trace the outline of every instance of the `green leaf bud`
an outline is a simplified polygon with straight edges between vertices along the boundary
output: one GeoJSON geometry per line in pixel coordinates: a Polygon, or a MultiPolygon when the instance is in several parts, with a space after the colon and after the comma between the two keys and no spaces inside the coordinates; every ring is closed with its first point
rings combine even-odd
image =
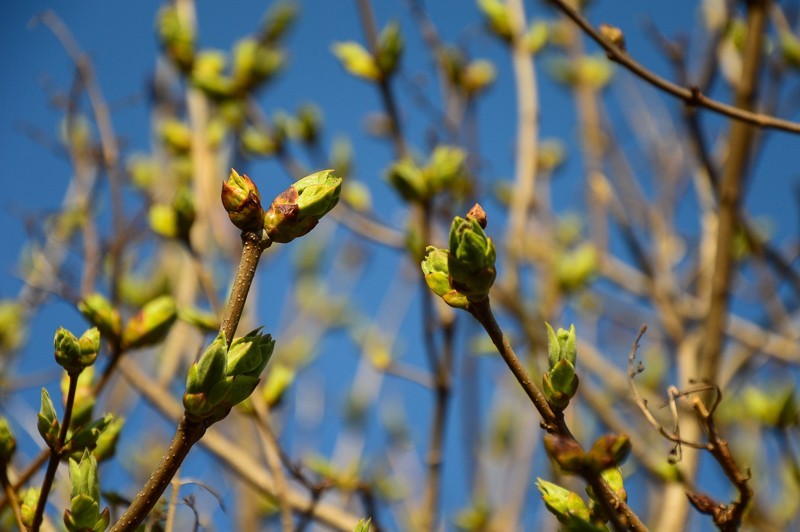
{"type": "Polygon", "coordinates": [[[466,158],[466,152],[460,148],[446,145],[438,145],[432,153],[423,171],[424,178],[427,188],[427,197],[445,190],[452,189],[457,180],[463,177],[466,158]]]}
{"type": "Polygon", "coordinates": [[[779,37],[779,45],[780,51],[786,64],[796,69],[800,68],[800,41],[793,33],[786,31],[788,32],[780,32],[779,37]]]}
{"type": "Polygon", "coordinates": [[[160,135],[161,139],[169,150],[173,153],[181,154],[182,153],[188,153],[191,149],[192,132],[188,124],[174,118],[168,118],[160,125],[160,135]]]}
{"type": "Polygon", "coordinates": [[[607,434],[597,439],[592,446],[587,455],[588,464],[596,471],[602,471],[613,467],[617,467],[623,463],[630,452],[632,447],[629,436],[625,434],[607,434]]]}
{"type": "Polygon", "coordinates": [[[16,350],[24,341],[26,328],[24,316],[25,316],[24,307],[21,303],[13,300],[2,300],[0,303],[0,354],[9,353],[16,350]]]}
{"type": "Polygon", "coordinates": [[[598,268],[598,261],[596,248],[591,243],[583,243],[571,250],[558,256],[556,268],[556,274],[559,286],[566,292],[571,292],[586,285],[596,273],[598,268]]]}
{"type": "MultiPolygon", "coordinates": [[[[93,390],[94,374],[94,366],[87,367],[78,375],[71,419],[71,427],[80,427],[90,422],[93,414],[93,410],[95,403],[95,395],[93,390]]],[[[66,372],[64,372],[61,379],[60,386],[61,394],[65,401],[68,394],[69,384],[72,377],[66,372]]]]}
{"type": "Polygon", "coordinates": [[[313,144],[317,142],[322,126],[322,114],[320,110],[316,105],[310,104],[306,104],[299,107],[297,113],[295,125],[292,136],[307,144],[313,144]]]}
{"type": "Polygon", "coordinates": [[[227,356],[227,362],[226,375],[230,376],[245,375],[259,377],[270,358],[274,348],[275,343],[270,334],[263,335],[258,332],[260,328],[245,336],[234,340],[229,348],[227,356]]]}
{"type": "Polygon", "coordinates": [[[121,333],[121,318],[119,313],[103,295],[96,293],[88,296],[78,303],[78,309],[81,313],[90,323],[98,328],[102,336],[115,340],[119,338],[121,333]]]}
{"type": "Polygon", "coordinates": [[[294,369],[282,364],[273,364],[267,376],[266,381],[263,387],[263,398],[267,405],[272,408],[281,402],[287,389],[291,386],[294,381],[296,373],[294,369]]]}
{"type": "Polygon", "coordinates": [[[371,518],[361,518],[356,524],[354,528],[353,527],[353,532],[370,532],[371,518]]]}
{"type": "Polygon", "coordinates": [[[574,368],[570,362],[566,360],[560,360],[554,368],[543,374],[542,380],[543,386],[543,391],[550,405],[557,409],[562,410],[568,406],[570,399],[574,396],[577,391],[579,383],[579,377],[575,375],[574,368]]]}
{"type": "Polygon", "coordinates": [[[377,47],[375,61],[384,79],[390,76],[396,69],[403,51],[404,44],[399,25],[395,22],[391,22],[384,28],[379,37],[377,47]]]}
{"type": "Polygon", "coordinates": [[[165,295],[148,302],[126,325],[122,335],[122,344],[125,349],[133,349],[147,347],[160,343],[166,336],[177,317],[177,309],[174,299],[170,296],[165,295]]]}
{"type": "Polygon", "coordinates": [[[96,439],[93,454],[98,463],[113,458],[116,452],[116,448],[119,437],[124,424],[124,418],[111,415],[107,415],[108,420],[105,425],[104,429],[96,439]]]}
{"type": "Polygon", "coordinates": [[[564,471],[576,473],[585,468],[587,463],[587,456],[583,451],[578,443],[572,438],[554,434],[546,434],[543,439],[546,452],[564,471]]]}
{"type": "Polygon", "coordinates": [[[341,189],[342,179],[333,175],[333,170],[323,170],[305,177],[288,188],[274,199],[270,208],[264,215],[264,227],[272,242],[287,243],[306,234],[314,228],[322,217],[335,207],[338,201],[341,189]]]}
{"type": "Polygon", "coordinates": [[[267,132],[257,127],[249,126],[244,129],[240,140],[243,150],[254,155],[265,156],[269,156],[274,154],[279,151],[280,144],[276,142],[272,136],[267,132]]]}
{"type": "Polygon", "coordinates": [[[178,310],[178,318],[183,321],[199,329],[204,332],[214,332],[219,330],[220,326],[219,318],[214,313],[208,312],[192,307],[180,307],[178,310]]]}
{"type": "Polygon", "coordinates": [[[411,158],[404,158],[392,164],[386,172],[386,179],[405,200],[411,202],[419,202],[425,200],[428,195],[428,187],[423,172],[411,158]]]}
{"type": "Polygon", "coordinates": [[[478,7],[485,19],[488,27],[490,31],[505,41],[509,42],[513,40],[512,18],[508,8],[501,0],[477,0],[478,7]]]}
{"type": "Polygon", "coordinates": [[[579,495],[554,484],[537,478],[537,487],[542,494],[542,498],[547,508],[558,520],[563,525],[569,530],[599,530],[590,523],[591,518],[589,509],[583,500],[579,495]]]}
{"type": "Polygon", "coordinates": [[[463,89],[468,95],[472,96],[482,92],[492,85],[497,77],[497,73],[493,63],[487,60],[476,60],[469,63],[464,67],[460,77],[460,84],[463,89]]]}
{"type": "Polygon", "coordinates": [[[352,41],[334,43],[332,47],[332,51],[342,64],[346,71],[355,76],[368,80],[374,81],[381,78],[382,73],[373,55],[357,42],[352,41]]]}
{"type": "Polygon", "coordinates": [[[186,388],[187,394],[202,393],[206,393],[210,392],[211,388],[225,376],[227,347],[227,343],[224,333],[220,333],[205,351],[198,361],[190,367],[187,380],[186,388]]]}
{"type": "Polygon", "coordinates": [[[263,224],[263,212],[260,194],[257,187],[247,175],[240,175],[232,168],[228,180],[223,182],[221,196],[223,205],[228,214],[231,221],[235,226],[243,231],[259,231],[263,224]]]}
{"type": "Polygon", "coordinates": [[[209,50],[198,53],[192,68],[191,75],[191,80],[192,84],[202,90],[210,97],[219,100],[224,100],[233,96],[236,92],[237,87],[232,78],[224,74],[227,59],[224,52],[217,50],[209,50]]]}
{"type": "Polygon", "coordinates": [[[433,292],[444,300],[449,305],[455,308],[467,309],[468,301],[464,295],[453,289],[450,282],[450,278],[448,266],[449,256],[448,250],[438,249],[430,245],[426,250],[426,254],[421,266],[426,283],[433,292]]]}
{"type": "Polygon", "coordinates": [[[4,417],[0,417],[0,467],[5,468],[10,462],[16,450],[16,440],[6,418],[4,417]]]}
{"type": "Polygon", "coordinates": [[[40,434],[48,445],[52,447],[56,444],[60,428],[57,414],[53,403],[46,389],[42,387],[41,396],[41,405],[38,417],[37,427],[40,434]]]}
{"type": "Polygon", "coordinates": [[[109,523],[110,517],[108,507],[100,513],[100,493],[97,469],[97,463],[93,455],[86,450],[79,462],[70,459],[69,468],[71,488],[70,501],[70,508],[65,511],[64,522],[68,530],[78,532],[100,530],[105,530],[109,523]]]}
{"type": "MultiPolygon", "coordinates": [[[[607,483],[613,492],[623,501],[627,501],[627,493],[624,487],[624,480],[621,471],[618,467],[612,467],[602,471],[600,475],[607,483]]],[[[599,505],[600,501],[596,497],[594,492],[590,485],[586,485],[586,492],[592,500],[593,505],[599,505]]]]}
{"type": "Polygon", "coordinates": [[[297,16],[297,8],[293,3],[285,2],[281,2],[272,4],[266,15],[264,23],[259,33],[260,41],[269,44],[274,44],[290,30],[297,16]]]}
{"type": "Polygon", "coordinates": [[[69,331],[63,327],[59,327],[56,332],[54,337],[55,361],[66,370],[71,375],[77,375],[85,368],[93,364],[100,348],[100,333],[97,327],[92,328],[88,330],[78,339],[69,331]]]}
{"type": "Polygon", "coordinates": [[[177,9],[170,4],[160,9],[157,18],[157,33],[161,44],[166,53],[182,71],[187,72],[194,61],[195,45],[195,34],[190,24],[181,18],[177,9]]]}
{"type": "Polygon", "coordinates": [[[247,399],[254,391],[260,379],[257,377],[246,375],[238,375],[233,378],[233,382],[230,388],[230,391],[223,404],[229,409],[247,399]]]}
{"type": "Polygon", "coordinates": [[[30,487],[22,495],[20,503],[20,511],[23,523],[28,529],[32,528],[35,512],[40,494],[40,488],[30,487]]]}
{"type": "Polygon", "coordinates": [[[550,31],[547,22],[539,20],[532,23],[524,37],[526,47],[529,53],[535,55],[544,48],[548,41],[550,31]]]}
{"type": "Polygon", "coordinates": [[[110,413],[102,418],[95,420],[87,425],[76,430],[70,437],[66,444],[66,448],[68,452],[79,457],[86,450],[91,450],[95,449],[98,440],[101,435],[113,418],[110,413]]]}
{"type": "Polygon", "coordinates": [[[450,248],[448,259],[448,267],[452,288],[464,295],[468,300],[477,301],[487,298],[496,276],[495,263],[496,254],[494,244],[486,234],[476,219],[466,220],[456,216],[451,227],[449,240],[450,248]]]}
{"type": "Polygon", "coordinates": [[[279,50],[271,46],[263,44],[252,38],[246,38],[239,41],[235,46],[233,54],[233,73],[234,81],[238,89],[246,89],[258,84],[274,76],[283,65],[285,61],[284,54],[279,50]]]}

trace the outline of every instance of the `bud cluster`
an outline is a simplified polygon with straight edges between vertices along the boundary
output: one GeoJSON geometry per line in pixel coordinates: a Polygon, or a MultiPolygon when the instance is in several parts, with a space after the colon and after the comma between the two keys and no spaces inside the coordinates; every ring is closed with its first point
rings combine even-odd
{"type": "Polygon", "coordinates": [[[235,339],[228,348],[224,333],[220,333],[194,365],[189,369],[183,401],[187,416],[199,420],[206,420],[213,423],[225,417],[232,408],[246,399],[251,395],[259,381],[260,375],[270,358],[274,348],[274,341],[270,335],[260,333],[260,329],[256,329],[245,336],[235,339]]]}
{"type": "Polygon", "coordinates": [[[97,466],[97,462],[94,456],[86,450],[79,461],[69,459],[69,471],[71,488],[70,493],[70,507],[64,511],[64,522],[68,531],[101,531],[106,529],[110,520],[110,513],[107,507],[100,511],[101,502],[97,466]]]}
{"type": "Polygon", "coordinates": [[[406,201],[413,202],[424,202],[430,200],[437,194],[445,190],[454,190],[465,175],[465,168],[466,154],[461,148],[445,145],[440,145],[435,148],[424,167],[419,167],[413,159],[407,157],[396,162],[387,170],[386,177],[389,182],[406,201]]]}
{"type": "Polygon", "coordinates": [[[228,181],[223,183],[222,192],[222,202],[232,222],[241,230],[256,232],[264,229],[272,242],[287,243],[306,234],[314,228],[322,217],[330,211],[337,203],[340,195],[342,179],[333,175],[333,170],[324,170],[305,177],[295,183],[276,197],[266,212],[262,209],[260,193],[251,179],[245,175],[241,176],[232,169],[228,181]]]}
{"type": "Polygon", "coordinates": [[[338,42],[333,45],[332,50],[347,71],[354,76],[371,81],[379,81],[388,79],[396,70],[403,52],[404,44],[398,25],[393,22],[387,25],[380,34],[375,51],[372,53],[355,41],[338,42]]]}
{"type": "Polygon", "coordinates": [[[579,380],[575,372],[575,367],[577,352],[575,328],[573,324],[568,331],[560,329],[556,333],[549,324],[545,323],[547,329],[548,345],[548,371],[543,374],[543,389],[549,403],[556,409],[563,410],[577,391],[579,380]]]}
{"type": "Polygon", "coordinates": [[[92,365],[95,361],[100,348],[100,332],[98,328],[94,327],[88,330],[79,338],[75,337],[70,331],[60,326],[56,332],[54,338],[55,359],[57,363],[65,369],[67,373],[73,376],[77,376],[87,367],[92,365]]]}
{"type": "Polygon", "coordinates": [[[421,265],[426,281],[430,289],[452,307],[466,309],[469,303],[483,300],[487,298],[496,276],[495,263],[496,253],[493,241],[485,234],[486,216],[482,208],[477,204],[470,211],[466,219],[456,217],[452,223],[449,237],[450,249],[439,249],[429,245],[426,251],[426,255],[421,265]]]}

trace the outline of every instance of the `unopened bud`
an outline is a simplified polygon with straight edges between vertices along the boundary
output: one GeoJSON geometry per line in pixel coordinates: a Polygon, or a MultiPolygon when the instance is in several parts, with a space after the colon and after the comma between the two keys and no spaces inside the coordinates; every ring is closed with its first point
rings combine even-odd
{"type": "Polygon", "coordinates": [[[121,318],[119,313],[103,295],[95,293],[88,296],[78,303],[78,309],[81,313],[92,325],[96,326],[101,334],[110,339],[119,339],[121,332],[121,318]]]}
{"type": "Polygon", "coordinates": [[[263,224],[263,210],[261,206],[261,198],[258,189],[251,179],[245,175],[240,175],[232,168],[228,180],[223,182],[221,196],[223,205],[234,225],[243,231],[259,231],[263,224]]]}
{"type": "Polygon", "coordinates": [[[341,189],[342,179],[333,175],[333,170],[324,170],[310,175],[298,181],[283,192],[274,199],[270,208],[264,215],[264,227],[272,242],[287,243],[306,234],[314,228],[322,217],[335,207],[338,201],[341,189]]]}
{"type": "Polygon", "coordinates": [[[586,464],[586,455],[583,451],[578,443],[572,438],[554,434],[546,434],[544,437],[544,445],[548,455],[566,472],[578,472],[585,468],[586,464]]]}
{"type": "Polygon", "coordinates": [[[0,417],[0,468],[4,468],[8,465],[16,450],[16,440],[12,431],[5,417],[0,417]]]}
{"type": "Polygon", "coordinates": [[[486,298],[496,276],[495,264],[496,254],[494,244],[484,231],[476,219],[466,220],[456,216],[451,227],[449,240],[450,246],[448,261],[448,266],[451,284],[453,288],[462,294],[469,300],[478,301],[486,298]]]}
{"type": "Polygon", "coordinates": [[[122,341],[124,349],[131,349],[152,346],[162,341],[177,317],[177,309],[174,299],[170,296],[161,296],[146,304],[126,325],[122,337],[122,341]]]}
{"type": "Polygon", "coordinates": [[[622,434],[617,435],[609,434],[601,437],[596,440],[587,454],[589,465],[596,471],[602,471],[606,469],[619,466],[624,462],[631,450],[631,444],[629,436],[622,434]]]}

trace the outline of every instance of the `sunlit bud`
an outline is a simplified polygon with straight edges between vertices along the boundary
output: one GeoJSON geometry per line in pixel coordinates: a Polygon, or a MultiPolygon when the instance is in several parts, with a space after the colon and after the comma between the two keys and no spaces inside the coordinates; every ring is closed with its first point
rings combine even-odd
{"type": "MultiPolygon", "coordinates": [[[[627,493],[624,487],[624,480],[621,471],[618,467],[612,467],[603,470],[600,474],[601,476],[607,483],[611,489],[621,501],[627,501],[627,493]]],[[[587,485],[586,488],[586,492],[592,500],[593,506],[597,506],[599,503],[591,486],[587,485]]]]}
{"type": "Polygon", "coordinates": [[[402,36],[397,23],[393,22],[386,26],[379,37],[376,53],[375,61],[383,77],[385,78],[392,74],[396,69],[402,53],[404,45],[402,36]]]}
{"type": "Polygon", "coordinates": [[[488,88],[496,80],[496,70],[493,64],[487,60],[475,60],[466,65],[461,73],[460,79],[461,85],[465,92],[470,95],[478,94],[488,88]]]}
{"type": "Polygon", "coordinates": [[[75,458],[79,458],[87,450],[92,451],[96,446],[99,438],[113,418],[112,414],[107,415],[75,430],[71,435],[69,439],[65,450],[75,458]]]}
{"type": "Polygon", "coordinates": [[[193,65],[190,78],[193,85],[204,91],[209,96],[219,100],[223,100],[229,98],[235,94],[237,89],[236,85],[233,79],[224,73],[227,60],[226,54],[218,50],[207,50],[197,54],[193,65]]]}
{"type": "Polygon", "coordinates": [[[220,333],[210,345],[206,349],[200,359],[190,367],[187,378],[186,389],[187,393],[208,393],[215,384],[224,377],[227,363],[226,357],[227,351],[227,342],[223,333],[220,333]]]}
{"type": "Polygon", "coordinates": [[[291,28],[297,16],[298,10],[294,3],[287,2],[273,3],[267,13],[259,37],[262,42],[273,44],[286,34],[291,28]]]}
{"type": "Polygon", "coordinates": [[[511,22],[512,19],[508,7],[500,0],[478,0],[477,3],[479,9],[482,13],[490,30],[499,37],[510,42],[513,38],[513,32],[511,22]]]}
{"type": "Polygon", "coordinates": [[[466,152],[462,149],[454,146],[444,145],[438,145],[432,152],[426,165],[423,171],[423,177],[427,191],[425,196],[429,197],[445,190],[453,190],[457,181],[464,176],[465,170],[466,152]]]}
{"type": "Polygon", "coordinates": [[[41,406],[38,415],[37,427],[40,434],[48,445],[52,448],[57,442],[59,430],[59,423],[56,411],[53,403],[46,389],[42,387],[41,396],[41,406]]]}
{"type": "Polygon", "coordinates": [[[0,467],[5,468],[10,462],[16,450],[16,440],[12,431],[5,417],[0,417],[0,467]]]}
{"type": "Polygon", "coordinates": [[[476,220],[481,227],[481,228],[485,229],[488,223],[486,214],[484,210],[480,204],[476,203],[468,212],[466,215],[466,220],[476,220]]]}
{"type": "Polygon", "coordinates": [[[373,81],[381,78],[382,73],[373,55],[358,43],[352,41],[334,43],[332,50],[334,54],[340,61],[345,69],[354,76],[373,81]]]}
{"type": "Polygon", "coordinates": [[[121,318],[119,313],[104,296],[96,293],[88,296],[78,303],[78,309],[81,313],[92,325],[96,326],[102,335],[111,339],[119,339],[121,331],[121,318]]]}
{"type": "Polygon", "coordinates": [[[294,369],[282,364],[273,364],[267,376],[266,381],[263,387],[263,397],[267,405],[271,408],[280,403],[286,391],[294,381],[296,373],[294,369]]]}
{"type": "Polygon", "coordinates": [[[578,444],[574,439],[556,434],[546,434],[544,437],[544,445],[548,455],[565,471],[570,472],[580,472],[586,465],[586,455],[578,444]]]}
{"type": "Polygon", "coordinates": [[[96,458],[86,450],[79,462],[69,459],[69,468],[71,489],[70,494],[70,508],[65,511],[64,520],[67,530],[72,532],[85,531],[102,531],[106,529],[110,520],[109,508],[105,508],[100,512],[100,493],[96,458]]]}
{"type": "Polygon", "coordinates": [[[272,355],[275,343],[270,334],[260,334],[258,328],[247,335],[236,339],[232,342],[227,354],[227,360],[226,375],[231,376],[244,375],[258,377],[261,373],[272,355]]]}
{"type": "Polygon", "coordinates": [[[599,26],[600,33],[614,45],[622,50],[626,50],[626,44],[624,34],[621,29],[612,25],[601,23],[599,26]]]}
{"type": "Polygon", "coordinates": [[[613,434],[609,434],[601,437],[596,440],[587,454],[587,459],[590,466],[596,471],[602,471],[606,469],[619,466],[624,462],[631,450],[631,444],[629,436],[622,434],[617,435],[613,434]]]}
{"type": "Polygon", "coordinates": [[[263,44],[252,38],[244,38],[236,44],[233,54],[233,69],[234,81],[239,89],[248,88],[272,77],[284,64],[284,54],[279,50],[271,46],[263,44]]]}
{"type": "Polygon", "coordinates": [[[260,194],[257,187],[247,175],[240,175],[232,168],[228,180],[223,182],[221,196],[223,205],[234,225],[243,231],[259,231],[263,224],[263,212],[260,194]]]}
{"type": "Polygon", "coordinates": [[[40,488],[30,487],[23,493],[20,502],[20,511],[23,523],[28,529],[32,528],[35,512],[37,506],[40,493],[40,488]]]}
{"type": "Polygon", "coordinates": [[[171,151],[175,153],[187,153],[191,148],[192,133],[189,125],[175,118],[168,118],[160,126],[162,140],[171,151]]]}
{"type": "Polygon", "coordinates": [[[116,448],[120,433],[124,425],[124,418],[108,415],[109,419],[104,429],[96,440],[93,454],[97,461],[101,462],[108,459],[113,458],[116,452],[116,448]]]}
{"type": "MultiPolygon", "coordinates": [[[[90,423],[92,416],[96,398],[93,390],[94,376],[94,366],[88,366],[78,375],[71,419],[71,427],[81,426],[90,423]]],[[[70,380],[73,378],[67,372],[63,372],[60,384],[60,388],[62,396],[65,402],[68,393],[70,380]]]]}
{"type": "Polygon", "coordinates": [[[190,68],[194,59],[195,45],[195,35],[190,25],[180,17],[178,10],[173,5],[168,5],[159,10],[157,21],[157,32],[162,46],[167,54],[181,70],[186,71],[190,68]]]}
{"type": "Polygon", "coordinates": [[[24,306],[16,301],[10,300],[0,300],[0,354],[12,352],[18,348],[23,342],[25,335],[25,319],[24,306]]]}
{"type": "Polygon", "coordinates": [[[547,43],[550,32],[548,23],[540,20],[534,22],[529,28],[524,37],[525,42],[527,49],[531,54],[535,54],[542,50],[547,43]]]}
{"type": "Polygon", "coordinates": [[[122,337],[122,341],[124,349],[131,349],[151,346],[161,342],[166,336],[177,317],[177,309],[173,297],[164,295],[157,298],[148,303],[132,318],[126,324],[122,337]]]}
{"type": "Polygon", "coordinates": [[[324,170],[310,175],[298,181],[275,198],[264,216],[264,228],[273,242],[286,243],[306,234],[314,228],[322,217],[335,207],[338,201],[341,189],[342,179],[333,175],[333,170],[324,170]]]}
{"type": "Polygon", "coordinates": [[[63,327],[59,327],[56,332],[54,337],[55,361],[66,370],[70,375],[76,375],[81,372],[84,368],[93,364],[100,348],[100,331],[95,327],[88,330],[78,339],[69,331],[63,327]]]}
{"type": "Polygon", "coordinates": [[[470,300],[478,301],[486,298],[493,283],[496,275],[495,264],[496,254],[494,244],[486,234],[476,219],[466,220],[456,216],[451,226],[449,241],[450,249],[448,259],[448,267],[452,287],[470,300]]]}
{"type": "Polygon", "coordinates": [[[593,530],[597,527],[592,526],[590,512],[584,501],[579,495],[554,484],[537,478],[537,487],[541,493],[543,501],[548,509],[567,530],[593,530]]]}
{"type": "Polygon", "coordinates": [[[413,202],[423,201],[428,195],[428,187],[422,171],[411,158],[404,158],[392,164],[386,172],[386,178],[389,182],[406,201],[413,202]]]}
{"type": "Polygon", "coordinates": [[[320,109],[312,104],[301,105],[297,112],[293,135],[304,143],[312,144],[316,142],[319,136],[322,126],[322,117],[320,109]]]}
{"type": "Polygon", "coordinates": [[[426,283],[433,292],[444,300],[449,305],[455,308],[465,309],[468,305],[467,297],[457,291],[451,286],[448,265],[448,260],[449,254],[448,250],[440,249],[430,246],[426,250],[426,254],[421,266],[425,279],[426,283]]]}

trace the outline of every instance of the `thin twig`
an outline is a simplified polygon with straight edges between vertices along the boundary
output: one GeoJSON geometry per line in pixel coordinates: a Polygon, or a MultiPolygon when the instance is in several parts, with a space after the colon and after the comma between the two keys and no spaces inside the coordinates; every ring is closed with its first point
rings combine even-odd
{"type": "Polygon", "coordinates": [[[605,50],[611,60],[615,61],[646,82],[663,91],[684,101],[687,105],[702,107],[744,123],[763,128],[781,130],[793,133],[800,133],[800,123],[794,122],[776,117],[754,112],[715,100],[704,94],[696,87],[682,87],[659,76],[639,63],[626,52],[615,45],[605,37],[585,18],[565,0],[549,0],[561,11],[578,25],[582,30],[605,50]]]}
{"type": "Polygon", "coordinates": [[[75,399],[78,381],[78,374],[69,374],[69,381],[68,390],[62,422],[57,440],[50,448],[50,456],[47,469],[43,481],[39,497],[32,521],[31,531],[37,532],[41,526],[45,508],[50,490],[59,464],[71,420],[73,407],[75,399]]]}

